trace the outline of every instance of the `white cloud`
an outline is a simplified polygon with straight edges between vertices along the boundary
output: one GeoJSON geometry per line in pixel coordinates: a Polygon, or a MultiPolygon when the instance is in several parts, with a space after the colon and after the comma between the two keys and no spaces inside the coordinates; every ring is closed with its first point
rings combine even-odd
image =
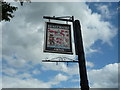
{"type": "Polygon", "coordinates": [[[89,15],[89,12],[87,12],[86,20],[87,18],[89,20],[85,21],[87,20],[83,21],[84,22],[80,21],[82,22],[83,37],[85,48],[88,49],[90,48],[91,50],[91,46],[95,44],[96,41],[100,40],[104,43],[109,43],[107,44],[112,45],[111,40],[116,34],[117,32],[116,28],[115,28],[112,26],[111,25],[109,22],[101,21],[101,17],[102,19],[101,15],[97,14],[95,14],[89,15]]]}
{"type": "Polygon", "coordinates": [[[111,10],[110,7],[111,6],[113,5],[109,2],[110,3],[106,5],[104,4],[95,4],[96,8],[100,13],[102,15],[103,19],[111,19],[114,15],[118,13],[117,11],[117,7],[116,10],[111,10]]]}
{"type": "Polygon", "coordinates": [[[21,74],[17,74],[13,76],[19,79],[25,79],[23,78],[27,79],[32,78],[32,74],[25,72],[21,74]]]}
{"type": "Polygon", "coordinates": [[[60,73],[53,78],[49,81],[48,82],[44,82],[35,78],[32,78],[29,74],[25,73],[21,75],[18,75],[17,77],[17,75],[13,77],[5,76],[2,77],[3,84],[2,87],[5,88],[29,88],[27,87],[32,88],[50,88],[53,86],[51,85],[56,85],[63,81],[66,81],[68,78],[69,77],[62,74],[60,74],[60,73]]]}
{"type": "Polygon", "coordinates": [[[112,88],[118,88],[118,63],[113,63],[115,64],[111,64],[107,65],[104,67],[100,69],[94,69],[89,71],[88,73],[89,79],[91,81],[89,81],[92,88],[109,88],[107,87],[112,88]]]}
{"type": "MultiPolygon", "coordinates": [[[[78,75],[79,73],[79,67],[77,62],[77,64],[71,63],[73,64],[70,63],[69,62],[67,67],[67,63],[58,63],[58,65],[55,64],[57,63],[53,63],[49,62],[51,63],[43,63],[43,64],[41,69],[44,70],[50,70],[57,71],[61,71],[67,74],[72,75],[78,75]]],[[[90,62],[89,63],[87,60],[86,65],[88,68],[93,68],[94,67],[94,63],[90,62]]]]}
{"type": "Polygon", "coordinates": [[[36,69],[32,71],[33,74],[37,74],[36,75],[41,73],[40,70],[36,69]]]}
{"type": "Polygon", "coordinates": [[[13,75],[17,73],[17,71],[15,69],[11,68],[6,68],[1,70],[3,71],[2,72],[6,73],[4,74],[13,75]]]}
{"type": "Polygon", "coordinates": [[[28,70],[28,69],[33,67],[33,65],[29,64],[30,63],[26,60],[21,58],[13,58],[13,56],[9,57],[11,56],[3,56],[4,58],[2,59],[8,63],[3,63],[3,68],[1,69],[5,69],[8,68],[7,65],[10,67],[17,69],[15,70],[20,70],[21,68],[22,71],[27,70],[28,70]],[[24,68],[24,69],[23,70],[23,68],[24,68]]]}
{"type": "Polygon", "coordinates": [[[58,70],[66,73],[74,75],[74,74],[78,74],[78,65],[76,64],[71,67],[70,68],[68,64],[68,68],[66,64],[62,63],[58,63],[58,65],[55,64],[57,63],[44,63],[42,67],[42,70],[51,70],[58,71],[58,70]]]}
{"type": "MultiPolygon", "coordinates": [[[[43,53],[43,47],[44,35],[44,31],[43,27],[44,25],[43,18],[41,18],[45,15],[59,15],[63,16],[67,15],[71,15],[75,16],[76,19],[80,19],[82,27],[83,38],[85,50],[85,53],[91,53],[96,52],[98,51],[97,47],[96,49],[91,48],[95,43],[98,40],[100,40],[105,43],[111,44],[111,40],[116,34],[116,28],[113,27],[109,22],[105,21],[101,21],[102,16],[99,14],[95,13],[91,13],[91,9],[84,3],[31,3],[28,5],[26,5],[22,7],[18,5],[19,9],[15,12],[15,16],[11,21],[10,23],[3,23],[3,48],[2,46],[3,51],[3,55],[12,56],[10,55],[14,53],[24,60],[28,61],[32,61],[35,64],[40,63],[42,60],[43,59],[47,57],[49,58],[55,54],[51,54],[43,53]],[[80,8],[77,11],[76,10],[75,12],[76,8],[80,8]],[[13,24],[16,23],[16,25],[13,24]],[[27,13],[26,11],[27,9],[27,13]],[[19,16],[20,14],[20,18],[19,16]],[[9,31],[8,29],[9,27],[9,31]]],[[[62,55],[56,54],[56,57],[59,56],[65,56],[67,55],[62,55]]],[[[75,57],[71,55],[70,55],[67,57],[75,57]]]]}
{"type": "Polygon", "coordinates": [[[5,88],[29,88],[27,87],[32,88],[44,88],[42,87],[50,88],[50,85],[49,84],[36,79],[32,78],[25,80],[13,77],[11,77],[3,76],[3,83],[2,87],[5,88]],[[12,83],[11,84],[11,82],[12,82],[12,83]],[[34,82],[34,83],[33,84],[33,82],[34,82]]]}
{"type": "MultiPolygon", "coordinates": [[[[118,88],[118,76],[119,78],[118,73],[118,64],[120,64],[120,63],[112,63],[114,64],[109,64],[103,67],[104,68],[96,69],[90,69],[88,72],[88,76],[89,86],[92,88],[118,88]]],[[[80,79],[78,78],[74,78],[74,76],[71,80],[71,82],[76,83],[76,82],[79,83],[80,81],[80,79]]],[[[80,86],[76,86],[77,88],[80,86]]]]}
{"type": "Polygon", "coordinates": [[[0,89],[2,89],[2,75],[0,75],[0,89]]]}
{"type": "Polygon", "coordinates": [[[69,77],[59,73],[60,74],[56,75],[54,79],[51,79],[50,83],[49,81],[48,83],[52,85],[57,85],[62,81],[67,81],[69,77]]]}
{"type": "MultiPolygon", "coordinates": [[[[58,75],[52,76],[53,78],[46,82],[43,82],[43,81],[36,78],[32,78],[32,74],[29,73],[17,74],[13,76],[5,76],[1,77],[3,78],[3,87],[13,88],[17,87],[15,88],[24,88],[28,87],[32,88],[36,87],[34,88],[41,88],[46,87],[50,88],[54,85],[58,85],[59,84],[63,81],[67,82],[67,80],[71,79],[71,82],[78,82],[78,84],[80,80],[75,78],[73,73],[75,73],[73,72],[79,68],[77,67],[73,67],[73,69],[66,73],[69,73],[66,75],[64,75],[60,73],[56,74],[58,75]],[[44,86],[41,86],[42,84],[44,86]],[[34,81],[34,85],[33,83],[34,81]],[[40,83],[41,85],[39,85],[40,83]],[[11,82],[13,83],[10,83],[11,82]]],[[[88,75],[89,79],[90,87],[95,88],[117,88],[118,86],[118,63],[112,63],[114,64],[109,64],[102,68],[98,69],[91,69],[88,71],[88,75]]],[[[78,75],[79,77],[79,74],[78,75]]]]}
{"type": "Polygon", "coordinates": [[[98,10],[102,12],[101,13],[104,17],[105,18],[111,18],[111,14],[109,8],[109,6],[107,5],[100,5],[98,4],[96,5],[98,10]]]}
{"type": "Polygon", "coordinates": [[[65,81],[69,78],[67,76],[60,74],[58,74],[55,78],[56,81],[65,81]]]}
{"type": "Polygon", "coordinates": [[[92,67],[90,68],[94,67],[94,63],[90,62],[86,62],[86,66],[88,67],[92,67]]]}
{"type": "MultiPolygon", "coordinates": [[[[6,69],[9,67],[5,66],[3,67],[7,67],[2,70],[6,73],[10,73],[11,70],[13,72],[10,74],[15,74],[20,71],[25,72],[30,69],[34,67],[34,65],[38,64],[42,65],[42,70],[57,70],[65,72],[69,74],[74,75],[79,73],[78,66],[76,64],[71,67],[68,66],[68,67],[64,64],[62,63],[58,65],[60,66],[56,66],[55,63],[47,64],[49,63],[41,63],[42,59],[45,59],[46,57],[50,58],[59,56],[61,57],[65,56],[68,57],[73,58],[76,56],[68,55],[55,54],[47,53],[43,53],[44,30],[43,25],[44,27],[43,15],[55,15],[60,16],[71,15],[75,16],[76,19],[80,19],[82,27],[83,41],[84,41],[85,49],[85,53],[89,53],[96,52],[99,50],[97,49],[90,48],[95,44],[96,41],[100,40],[104,43],[112,44],[111,40],[116,34],[116,28],[106,21],[101,21],[102,17],[103,18],[101,14],[95,13],[91,13],[91,9],[84,3],[40,3],[36,2],[38,3],[33,3],[27,4],[22,7],[20,5],[16,4],[17,5],[19,9],[15,12],[15,17],[11,20],[10,24],[9,22],[3,22],[3,32],[2,30],[3,39],[2,37],[3,43],[2,41],[3,57],[4,59],[10,67],[11,66],[18,69],[15,72],[12,68],[6,69]],[[33,62],[30,65],[29,62],[33,62]],[[16,58],[12,57],[16,56],[16,58]]],[[[31,76],[27,71],[27,75],[26,73],[22,74],[17,77],[13,78],[14,77],[3,76],[3,87],[21,87],[19,86],[28,87],[40,87],[40,85],[43,87],[50,87],[54,84],[58,84],[59,82],[64,81],[68,79],[68,77],[61,74],[58,74],[55,78],[55,82],[43,82],[34,78],[31,78],[31,76]],[[20,79],[24,77],[28,77],[30,78],[26,80],[20,79]],[[35,82],[35,84],[34,85],[31,83],[35,82]],[[58,83],[56,79],[56,78],[58,78],[58,83]],[[10,82],[15,82],[10,84],[9,85],[10,82]],[[49,85],[46,84],[50,83],[49,84],[49,85]]],[[[86,62],[89,67],[93,67],[95,65],[94,64],[90,62],[86,62]]],[[[33,74],[41,73],[35,70],[33,74]]],[[[96,86],[98,85],[93,85],[96,86]]]]}
{"type": "Polygon", "coordinates": [[[0,41],[0,60],[2,56],[1,57],[2,53],[2,23],[0,21],[0,38],[1,36],[0,41]]]}

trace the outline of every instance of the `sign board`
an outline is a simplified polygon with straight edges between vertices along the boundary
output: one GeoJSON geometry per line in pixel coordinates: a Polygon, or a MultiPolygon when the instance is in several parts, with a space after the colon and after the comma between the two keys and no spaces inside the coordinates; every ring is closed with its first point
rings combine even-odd
{"type": "Polygon", "coordinates": [[[58,53],[69,54],[73,54],[72,51],[71,36],[71,25],[65,24],[60,24],[56,23],[46,22],[46,30],[45,41],[45,45],[44,52],[49,52],[58,53]]]}

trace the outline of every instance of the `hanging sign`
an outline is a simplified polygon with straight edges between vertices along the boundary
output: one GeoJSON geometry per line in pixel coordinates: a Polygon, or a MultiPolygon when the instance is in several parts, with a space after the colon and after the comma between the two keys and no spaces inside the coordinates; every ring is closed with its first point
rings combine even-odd
{"type": "Polygon", "coordinates": [[[45,43],[45,47],[44,52],[49,52],[60,53],[69,54],[73,54],[72,51],[71,36],[71,25],[65,24],[60,24],[56,23],[46,22],[46,28],[45,43]]]}

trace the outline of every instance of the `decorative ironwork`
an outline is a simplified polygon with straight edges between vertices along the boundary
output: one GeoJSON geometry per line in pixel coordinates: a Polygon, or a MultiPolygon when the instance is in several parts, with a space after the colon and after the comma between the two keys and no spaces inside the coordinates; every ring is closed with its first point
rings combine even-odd
{"type": "Polygon", "coordinates": [[[60,62],[67,63],[67,67],[68,65],[68,63],[74,63],[78,63],[78,60],[71,59],[66,57],[58,57],[50,59],[46,58],[45,60],[42,60],[42,62],[56,62],[56,64],[57,66],[59,61],[60,62]]]}

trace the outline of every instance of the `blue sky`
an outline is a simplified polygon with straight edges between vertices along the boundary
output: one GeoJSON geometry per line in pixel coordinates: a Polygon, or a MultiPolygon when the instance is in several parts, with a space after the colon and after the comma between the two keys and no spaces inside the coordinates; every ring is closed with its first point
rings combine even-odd
{"type": "MultiPolygon", "coordinates": [[[[88,3],[82,2],[64,2],[60,3],[56,2],[47,2],[45,3],[41,2],[33,3],[24,3],[24,6],[22,6],[18,3],[11,3],[19,8],[15,13],[14,11],[15,17],[9,22],[2,22],[2,52],[2,87],[7,88],[29,88],[27,87],[34,88],[75,88],[79,87],[79,79],[78,64],[70,63],[67,67],[66,63],[59,63],[57,66],[56,63],[42,63],[42,60],[46,58],[63,57],[67,57],[75,59],[76,55],[75,54],[71,55],[64,54],[48,53],[43,53],[44,33],[44,22],[47,21],[42,18],[44,15],[55,16],[64,16],[68,15],[76,17],[75,18],[80,20],[82,26],[82,30],[83,40],[85,52],[87,66],[88,76],[90,87],[97,88],[118,88],[118,2],[86,2],[88,3]]],[[[72,38],[73,51],[74,53],[74,40],[72,38]]],[[[72,37],[73,38],[73,34],[72,37]]]]}
{"type": "MultiPolygon", "coordinates": [[[[96,48],[101,47],[101,51],[105,53],[95,53],[90,57],[87,58],[89,59],[96,63],[96,68],[100,68],[106,65],[107,64],[118,62],[118,35],[117,35],[112,39],[111,40],[111,41],[113,45],[111,47],[110,45],[101,43],[103,41],[99,40],[96,42],[95,43],[93,46],[93,48],[96,48]]],[[[91,2],[89,3],[87,3],[92,10],[93,13],[97,13],[101,14],[101,11],[99,10],[97,10],[96,4],[106,6],[108,6],[109,12],[112,16],[111,17],[113,18],[105,18],[102,20],[107,21],[108,21],[113,25],[116,27],[118,27],[118,13],[113,12],[116,11],[117,7],[118,9],[118,3],[114,2],[113,1],[112,6],[110,2],[103,2],[99,3],[95,2],[96,3],[91,2]]]]}

